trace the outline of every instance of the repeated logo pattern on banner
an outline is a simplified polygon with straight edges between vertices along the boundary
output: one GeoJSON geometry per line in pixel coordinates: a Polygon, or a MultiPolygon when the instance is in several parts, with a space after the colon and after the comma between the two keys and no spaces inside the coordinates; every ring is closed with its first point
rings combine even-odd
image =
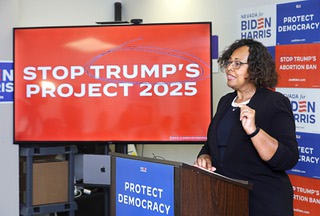
{"type": "Polygon", "coordinates": [[[276,90],[284,94],[290,99],[295,119],[299,152],[300,154],[298,164],[291,170],[287,171],[293,184],[294,194],[294,211],[296,216],[305,215],[320,215],[320,109],[320,70],[319,66],[320,56],[320,1],[303,1],[299,2],[280,4],[242,10],[238,12],[239,32],[239,38],[252,38],[258,40],[267,46],[275,60],[276,66],[281,78],[276,90]]]}

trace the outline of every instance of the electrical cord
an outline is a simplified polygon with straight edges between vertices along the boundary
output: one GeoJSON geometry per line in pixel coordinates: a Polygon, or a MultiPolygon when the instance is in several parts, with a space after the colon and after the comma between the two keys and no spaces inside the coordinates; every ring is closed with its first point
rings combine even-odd
{"type": "Polygon", "coordinates": [[[74,197],[74,198],[78,198],[79,197],[83,195],[81,194],[83,194],[81,190],[76,187],[75,186],[74,197]]]}

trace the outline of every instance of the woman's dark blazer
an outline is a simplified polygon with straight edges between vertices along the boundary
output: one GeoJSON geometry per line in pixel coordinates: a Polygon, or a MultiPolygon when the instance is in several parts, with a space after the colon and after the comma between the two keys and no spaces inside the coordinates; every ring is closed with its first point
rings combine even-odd
{"type": "Polygon", "coordinates": [[[218,104],[217,110],[208,128],[207,141],[200,151],[199,156],[202,154],[209,154],[212,159],[212,165],[217,168],[216,172],[235,179],[247,180],[254,185],[249,194],[249,206],[250,216],[270,216],[274,215],[285,216],[293,215],[293,190],[289,179],[285,171],[294,167],[298,161],[299,155],[295,131],[295,123],[292,110],[289,99],[280,93],[264,88],[260,88],[256,92],[247,105],[256,111],[256,115],[255,119],[256,125],[278,141],[279,146],[273,157],[268,161],[263,161],[259,156],[250,139],[243,129],[240,121],[233,126],[230,133],[223,161],[222,162],[220,157],[217,142],[217,128],[220,121],[231,105],[232,100],[236,97],[236,92],[229,93],[221,98],[218,104]]]}

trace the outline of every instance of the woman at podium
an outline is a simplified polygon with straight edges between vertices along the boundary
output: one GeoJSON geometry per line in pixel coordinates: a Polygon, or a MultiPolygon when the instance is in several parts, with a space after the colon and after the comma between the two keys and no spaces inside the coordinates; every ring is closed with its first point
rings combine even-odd
{"type": "Polygon", "coordinates": [[[194,165],[213,171],[231,178],[249,181],[253,186],[249,193],[249,216],[288,216],[293,215],[293,189],[286,171],[294,167],[298,161],[299,155],[295,131],[295,123],[291,105],[289,99],[274,89],[278,82],[278,76],[273,59],[265,46],[260,42],[250,39],[242,39],[236,41],[227,48],[218,59],[218,64],[225,71],[228,85],[233,91],[223,96],[220,100],[215,114],[208,128],[207,141],[200,151],[196,161],[194,165]]]}

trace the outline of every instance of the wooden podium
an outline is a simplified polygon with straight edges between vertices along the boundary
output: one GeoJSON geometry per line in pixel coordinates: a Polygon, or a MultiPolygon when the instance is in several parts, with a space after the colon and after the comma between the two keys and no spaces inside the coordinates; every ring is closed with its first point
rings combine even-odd
{"type": "Polygon", "coordinates": [[[128,155],[116,153],[111,153],[111,188],[110,207],[111,215],[118,216],[122,216],[116,214],[116,201],[117,203],[116,184],[117,180],[115,179],[116,167],[116,158],[123,158],[136,161],[141,161],[173,166],[174,196],[174,216],[245,216],[249,215],[249,208],[248,204],[249,198],[249,191],[252,187],[251,184],[245,181],[231,179],[221,175],[203,170],[194,166],[179,162],[155,159],[128,155]]]}

